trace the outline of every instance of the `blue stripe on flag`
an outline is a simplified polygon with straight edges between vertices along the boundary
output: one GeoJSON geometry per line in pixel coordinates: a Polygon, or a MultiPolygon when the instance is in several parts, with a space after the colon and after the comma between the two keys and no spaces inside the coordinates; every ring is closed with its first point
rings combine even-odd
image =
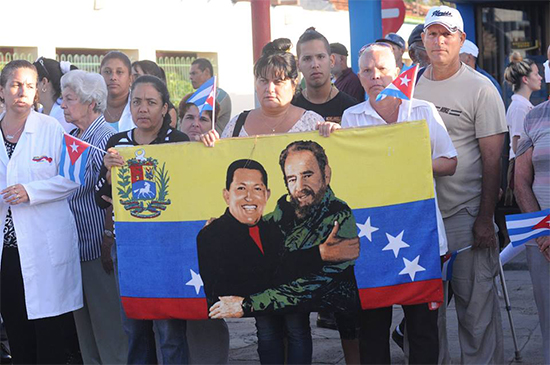
{"type": "Polygon", "coordinates": [[[81,155],[80,158],[80,162],[81,162],[80,166],[80,170],[78,173],[79,183],[83,186],[85,186],[85,176],[87,161],[90,149],[90,147],[87,147],[81,155]]]}
{"type": "Polygon", "coordinates": [[[508,215],[506,215],[506,221],[515,221],[528,219],[532,218],[536,218],[538,217],[543,218],[550,214],[550,208],[545,210],[535,212],[518,214],[508,215]]]}
{"type": "Polygon", "coordinates": [[[117,247],[120,291],[121,296],[132,297],[159,298],[205,298],[204,288],[201,287],[198,295],[194,286],[186,284],[192,280],[191,269],[194,273],[199,274],[196,237],[205,224],[205,221],[188,221],[186,222],[116,222],[117,247]]]}
{"type": "Polygon", "coordinates": [[[411,263],[419,256],[418,264],[425,270],[415,272],[414,282],[441,278],[441,272],[435,202],[434,198],[420,201],[387,206],[353,210],[357,224],[367,226],[367,222],[370,217],[369,226],[376,228],[375,232],[371,227],[371,239],[361,233],[363,229],[359,227],[358,231],[361,243],[361,252],[355,266],[355,273],[359,289],[372,288],[408,283],[412,282],[410,275],[399,273],[406,268],[405,259],[411,263]],[[403,242],[410,247],[399,248],[397,258],[394,251],[388,248],[390,236],[394,241],[402,234],[403,242]],[[421,216],[423,221],[418,221],[421,216]]]}
{"type": "Polygon", "coordinates": [[[67,157],[67,148],[65,138],[63,138],[62,143],[62,150],[59,167],[59,175],[60,175],[64,177],[68,177],[66,176],[65,165],[65,161],[67,157]]]}
{"type": "Polygon", "coordinates": [[[390,97],[395,97],[406,100],[410,100],[403,92],[397,89],[390,88],[388,87],[380,92],[376,99],[377,101],[381,99],[383,95],[392,96],[390,97]]]}
{"type": "Polygon", "coordinates": [[[535,233],[526,238],[518,240],[513,240],[511,235],[511,237],[510,237],[512,245],[515,247],[519,246],[528,242],[536,238],[544,236],[550,236],[550,230],[536,230],[539,231],[535,233]]]}
{"type": "Polygon", "coordinates": [[[68,171],[68,178],[73,181],[76,182],[75,177],[75,173],[74,175],[75,169],[75,165],[71,163],[70,163],[68,171]]]}

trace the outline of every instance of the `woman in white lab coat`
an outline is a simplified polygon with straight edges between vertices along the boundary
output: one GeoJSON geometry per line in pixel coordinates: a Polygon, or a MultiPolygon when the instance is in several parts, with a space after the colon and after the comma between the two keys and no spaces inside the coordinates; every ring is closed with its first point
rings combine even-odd
{"type": "Polygon", "coordinates": [[[7,331],[14,363],[65,363],[64,325],[65,316],[69,316],[83,305],[79,256],[75,222],[68,205],[67,198],[79,185],[58,175],[62,150],[63,129],[55,119],[31,110],[36,97],[37,71],[32,64],[23,60],[15,60],[5,66],[0,76],[0,98],[5,104],[5,112],[0,117],[1,138],[0,157],[0,219],[4,224],[4,239],[1,248],[0,283],[1,312],[7,331]]]}

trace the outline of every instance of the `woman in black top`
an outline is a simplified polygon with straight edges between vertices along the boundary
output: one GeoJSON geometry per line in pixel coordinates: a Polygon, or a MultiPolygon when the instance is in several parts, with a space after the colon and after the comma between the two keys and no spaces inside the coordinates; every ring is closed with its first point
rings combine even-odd
{"type": "MultiPolygon", "coordinates": [[[[96,185],[96,201],[99,206],[105,208],[110,207],[111,193],[111,167],[124,165],[124,159],[116,152],[116,147],[169,143],[190,141],[187,135],[170,127],[171,118],[167,112],[168,108],[169,94],[165,84],[158,77],[147,75],[140,77],[132,84],[130,98],[130,107],[133,120],[137,127],[131,130],[119,133],[112,136],[107,143],[108,154],[105,156],[98,183],[96,185]]],[[[180,320],[136,320],[127,318],[121,310],[124,329],[128,336],[128,364],[157,364],[155,337],[153,330],[153,321],[159,334],[160,350],[165,364],[183,364],[188,362],[186,339],[186,321],[180,320]]]]}

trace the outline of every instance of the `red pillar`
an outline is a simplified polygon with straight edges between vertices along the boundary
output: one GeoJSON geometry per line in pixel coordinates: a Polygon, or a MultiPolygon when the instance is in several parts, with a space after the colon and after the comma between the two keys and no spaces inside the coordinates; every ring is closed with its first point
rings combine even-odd
{"type": "Polygon", "coordinates": [[[271,40],[270,19],[270,0],[251,0],[252,31],[253,41],[253,48],[254,64],[261,55],[262,48],[271,40]]]}

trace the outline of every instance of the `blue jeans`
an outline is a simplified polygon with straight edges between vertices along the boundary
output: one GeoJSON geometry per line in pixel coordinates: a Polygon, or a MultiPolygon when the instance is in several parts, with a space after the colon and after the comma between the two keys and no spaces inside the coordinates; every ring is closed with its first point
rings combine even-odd
{"type": "Polygon", "coordinates": [[[288,345],[288,355],[287,364],[311,364],[312,360],[312,340],[309,319],[309,313],[290,313],[292,314],[280,315],[260,316],[256,317],[256,323],[258,342],[258,353],[262,364],[285,364],[285,352],[283,340],[286,334],[288,345]]]}
{"type": "MultiPolygon", "coordinates": [[[[157,334],[163,364],[188,364],[188,350],[186,336],[186,321],[173,319],[169,320],[141,320],[131,319],[127,317],[121,303],[120,310],[124,332],[128,335],[128,364],[158,364],[157,353],[155,338],[155,331],[157,334]]],[[[120,290],[119,286],[116,248],[116,244],[113,246],[112,255],[114,266],[114,271],[118,290],[120,296],[120,290]]]]}
{"type": "Polygon", "coordinates": [[[138,320],[127,318],[121,308],[123,327],[128,337],[128,364],[158,364],[154,329],[158,336],[159,347],[163,364],[188,364],[188,353],[186,337],[186,321],[173,319],[171,320],[138,320]]]}

